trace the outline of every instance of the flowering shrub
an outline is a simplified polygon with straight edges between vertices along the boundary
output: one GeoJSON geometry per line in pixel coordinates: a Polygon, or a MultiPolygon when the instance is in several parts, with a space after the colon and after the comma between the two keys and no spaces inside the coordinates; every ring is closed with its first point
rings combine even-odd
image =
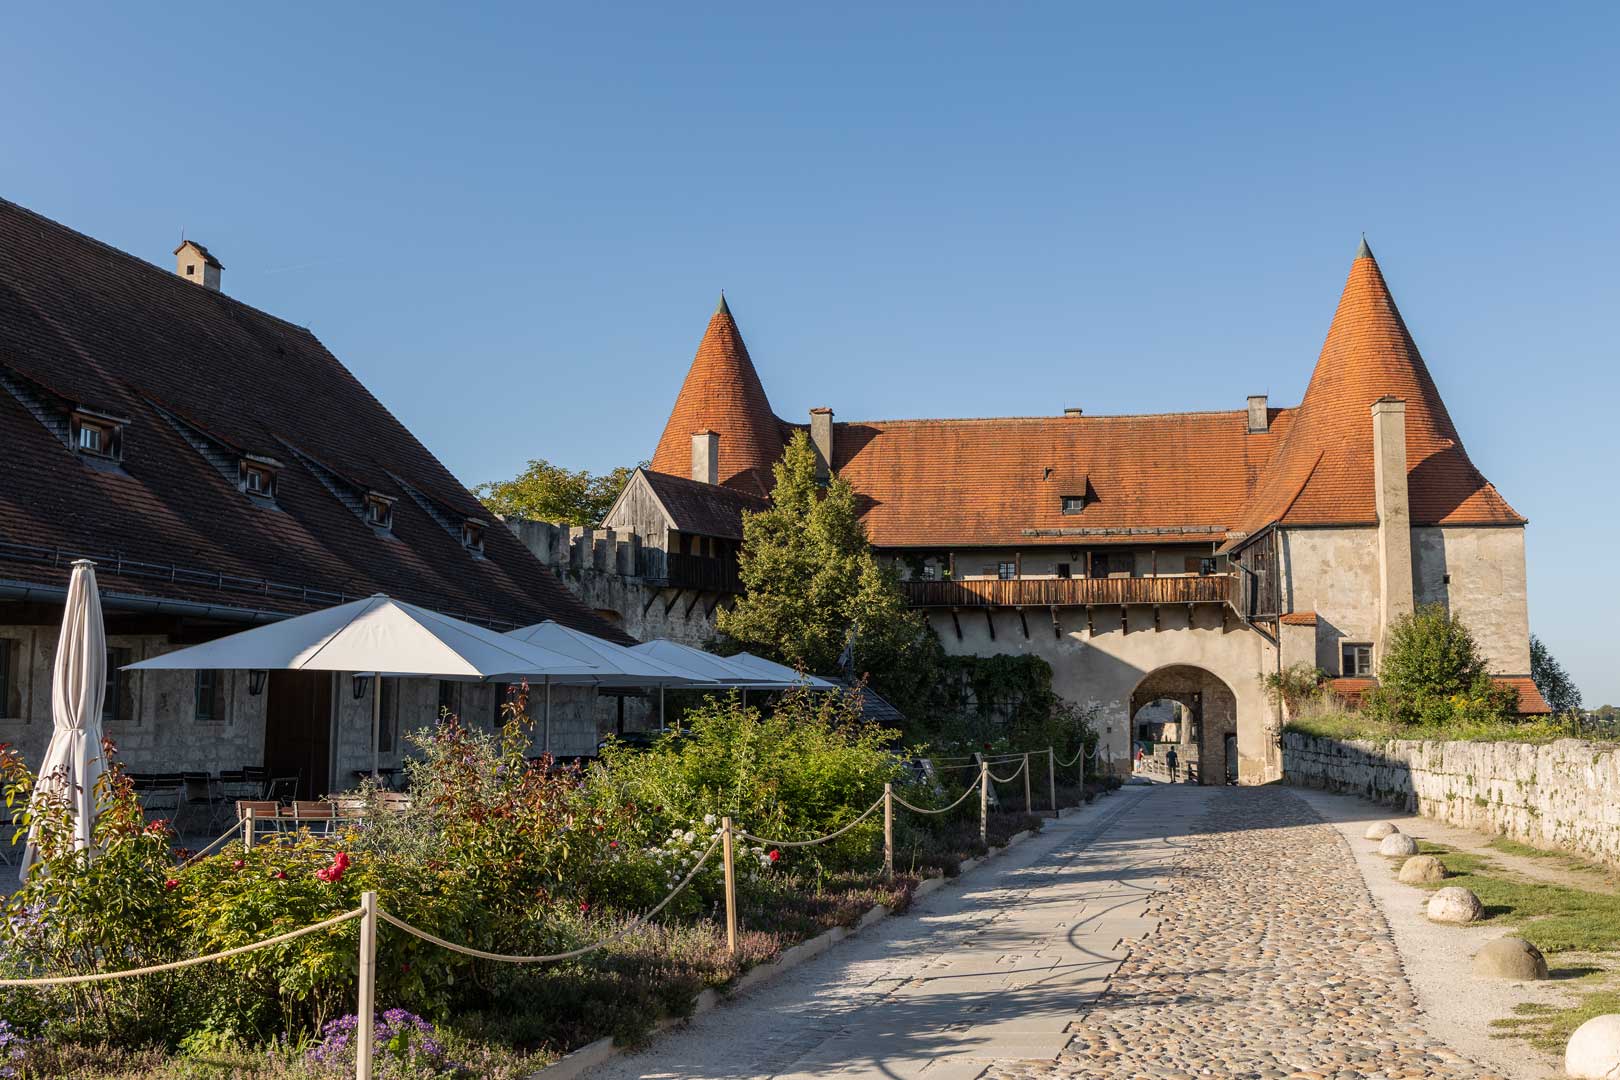
{"type": "Polygon", "coordinates": [[[7,1020],[0,1019],[0,1078],[12,1078],[18,1076],[17,1065],[26,1055],[30,1041],[14,1031],[7,1020]]]}
{"type": "MultiPolygon", "coordinates": [[[[458,1067],[449,1060],[432,1024],[418,1016],[398,1007],[384,1012],[374,1023],[373,1042],[374,1075],[380,1077],[418,1077],[454,1074],[458,1067]]],[[[348,1014],[325,1024],[320,1031],[321,1040],[306,1052],[306,1061],[313,1065],[326,1066],[341,1075],[352,1075],[355,1065],[355,1041],[360,1022],[356,1015],[348,1014]]]]}

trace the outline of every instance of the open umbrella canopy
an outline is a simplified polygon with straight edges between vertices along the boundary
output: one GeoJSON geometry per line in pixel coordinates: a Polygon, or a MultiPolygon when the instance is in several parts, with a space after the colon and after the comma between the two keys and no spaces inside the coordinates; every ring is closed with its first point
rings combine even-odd
{"type": "Polygon", "coordinates": [[[130,665],[132,670],[258,669],[334,671],[474,680],[553,676],[593,676],[603,669],[600,663],[518,640],[473,624],[380,595],[297,616],[130,665]]]}
{"type": "Polygon", "coordinates": [[[601,670],[589,677],[561,676],[551,681],[561,684],[589,681],[598,685],[613,687],[649,686],[678,687],[714,685],[714,680],[699,673],[682,668],[548,620],[537,624],[508,632],[505,636],[598,664],[601,670]]]}
{"type": "Polygon", "coordinates": [[[816,690],[828,690],[837,689],[838,685],[829,680],[806,673],[802,673],[788,666],[745,652],[725,657],[729,664],[757,673],[761,678],[783,680],[792,685],[803,685],[816,690]]]}
{"type": "Polygon", "coordinates": [[[733,657],[721,657],[687,645],[663,639],[657,639],[630,647],[629,651],[700,674],[720,686],[748,689],[783,689],[799,684],[797,677],[786,678],[735,664],[733,657]]]}

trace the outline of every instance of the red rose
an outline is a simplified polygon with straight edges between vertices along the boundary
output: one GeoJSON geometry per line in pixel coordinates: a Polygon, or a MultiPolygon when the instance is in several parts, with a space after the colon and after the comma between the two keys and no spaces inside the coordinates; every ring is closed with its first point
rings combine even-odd
{"type": "Polygon", "coordinates": [[[615,849],[619,846],[617,841],[609,841],[608,845],[610,849],[615,849]]]}
{"type": "Polygon", "coordinates": [[[580,909],[581,913],[585,913],[589,911],[590,907],[589,903],[581,901],[580,905],[580,909]]]}
{"type": "Polygon", "coordinates": [[[179,884],[178,880],[174,878],[167,878],[164,883],[164,888],[167,890],[172,890],[177,887],[179,884]]]}
{"type": "Polygon", "coordinates": [[[767,856],[770,861],[774,863],[780,859],[781,855],[780,851],[776,849],[772,849],[767,856]]]}
{"type": "Polygon", "coordinates": [[[232,866],[233,870],[240,870],[244,868],[245,864],[244,860],[238,859],[233,861],[232,866]]]}
{"type": "Polygon", "coordinates": [[[278,870],[272,875],[275,880],[287,880],[287,875],[285,871],[278,870]]]}

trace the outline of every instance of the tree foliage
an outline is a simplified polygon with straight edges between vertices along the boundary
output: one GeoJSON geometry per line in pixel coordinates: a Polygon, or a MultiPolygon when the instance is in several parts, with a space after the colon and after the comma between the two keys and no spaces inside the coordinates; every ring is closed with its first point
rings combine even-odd
{"type": "Polygon", "coordinates": [[[591,527],[599,524],[635,470],[630,467],[617,467],[605,474],[595,475],[586,470],[573,471],[541,459],[533,459],[522,474],[511,480],[479,484],[473,491],[491,512],[503,516],[591,527]]]}
{"type": "Polygon", "coordinates": [[[796,434],[775,469],[771,507],[744,516],[744,539],[738,569],[746,593],[717,619],[723,642],[814,673],[838,671],[846,645],[851,646],[854,674],[868,677],[871,686],[903,712],[914,714],[928,698],[940,654],[939,644],[920,615],[907,609],[894,570],[879,565],[856,512],[854,491],[846,481],[834,478],[824,491],[816,481],[816,456],[807,435],[796,434]]]}
{"type": "Polygon", "coordinates": [[[1378,670],[1379,685],[1367,694],[1364,706],[1381,719],[1407,725],[1446,726],[1465,723],[1474,724],[1513,719],[1517,701],[1516,691],[1492,681],[1485,658],[1472,634],[1460,618],[1438,605],[1427,605],[1399,619],[1390,629],[1378,670]]]}
{"type": "Polygon", "coordinates": [[[1554,713],[1563,713],[1582,708],[1582,694],[1571,677],[1537,635],[1531,634],[1530,641],[1531,678],[1554,713]]]}

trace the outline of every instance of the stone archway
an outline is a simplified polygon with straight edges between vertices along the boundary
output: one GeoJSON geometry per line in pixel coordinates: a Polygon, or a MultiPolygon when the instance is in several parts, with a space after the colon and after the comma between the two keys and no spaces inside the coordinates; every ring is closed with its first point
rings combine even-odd
{"type": "Polygon", "coordinates": [[[1235,694],[1224,681],[1201,667],[1177,664],[1157,669],[1143,678],[1131,695],[1130,710],[1133,739],[1136,716],[1146,706],[1162,699],[1183,705],[1190,717],[1190,731],[1182,731],[1180,741],[1184,765],[1196,775],[1200,784],[1221,784],[1236,780],[1237,703],[1235,694]]]}

